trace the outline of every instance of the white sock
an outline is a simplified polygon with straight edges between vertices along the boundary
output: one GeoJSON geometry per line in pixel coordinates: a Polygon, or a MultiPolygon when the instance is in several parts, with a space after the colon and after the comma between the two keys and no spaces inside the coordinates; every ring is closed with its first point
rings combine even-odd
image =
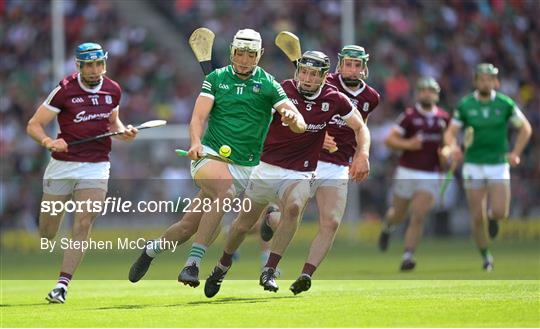
{"type": "Polygon", "coordinates": [[[55,289],[58,288],[62,288],[67,291],[68,287],[67,285],[61,283],[57,283],[55,287],[55,289]]]}
{"type": "Polygon", "coordinates": [[[261,265],[264,266],[268,260],[270,254],[270,250],[266,250],[261,252],[261,265]]]}
{"type": "Polygon", "coordinates": [[[161,240],[159,239],[154,239],[156,240],[151,240],[147,241],[146,246],[146,253],[149,257],[154,258],[163,251],[161,248],[161,240]]]}
{"type": "Polygon", "coordinates": [[[409,251],[405,251],[402,257],[402,260],[411,260],[413,256],[413,252],[409,251]]]}
{"type": "Polygon", "coordinates": [[[200,263],[206,251],[207,247],[201,244],[197,243],[193,243],[186,263],[186,266],[191,266],[189,265],[195,264],[198,268],[200,265],[200,263]]]}

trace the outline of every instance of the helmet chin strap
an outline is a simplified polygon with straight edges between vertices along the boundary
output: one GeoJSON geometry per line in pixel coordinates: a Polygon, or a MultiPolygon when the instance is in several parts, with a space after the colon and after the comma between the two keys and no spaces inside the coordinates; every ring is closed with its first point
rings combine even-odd
{"type": "Polygon", "coordinates": [[[429,110],[433,109],[432,108],[435,104],[435,102],[425,101],[419,101],[420,106],[424,109],[429,110]]]}
{"type": "Polygon", "coordinates": [[[344,78],[342,75],[342,79],[345,85],[349,87],[359,87],[362,82],[362,80],[360,79],[356,79],[344,78]]]}
{"type": "Polygon", "coordinates": [[[106,73],[107,71],[105,66],[102,72],[98,74],[100,78],[96,81],[89,81],[84,77],[87,76],[83,74],[82,71],[81,63],[79,63],[78,67],[78,71],[81,78],[82,83],[83,82],[90,87],[94,87],[98,85],[103,81],[103,77],[106,73]]]}
{"type": "Polygon", "coordinates": [[[252,69],[246,73],[241,73],[238,71],[237,70],[234,65],[232,65],[234,73],[237,75],[241,76],[242,77],[248,77],[253,73],[254,69],[254,68],[252,69]]]}
{"type": "Polygon", "coordinates": [[[240,66],[241,66],[239,63],[235,62],[233,58],[233,54],[230,55],[230,60],[232,64],[232,66],[234,73],[240,76],[245,77],[249,77],[254,71],[258,64],[258,60],[257,59],[254,65],[252,65],[251,70],[250,70],[246,73],[240,73],[235,67],[235,65],[240,66]]]}
{"type": "Polygon", "coordinates": [[[85,77],[81,77],[83,82],[87,85],[91,87],[94,87],[100,84],[103,80],[102,76],[99,80],[95,81],[89,81],[85,79],[83,78],[85,77]]]}

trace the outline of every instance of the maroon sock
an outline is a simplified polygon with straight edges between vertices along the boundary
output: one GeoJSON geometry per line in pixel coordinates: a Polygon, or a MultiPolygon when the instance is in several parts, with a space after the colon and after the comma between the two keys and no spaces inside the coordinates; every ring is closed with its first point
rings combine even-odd
{"type": "Polygon", "coordinates": [[[306,274],[310,276],[311,277],[316,269],[317,267],[311,264],[307,263],[305,263],[302,272],[302,274],[306,274]]]}
{"type": "Polygon", "coordinates": [[[272,252],[271,252],[268,259],[266,264],[265,267],[276,269],[279,262],[282,256],[272,252]]]}
{"type": "Polygon", "coordinates": [[[232,264],[232,260],[233,254],[229,254],[224,251],[220,260],[220,264],[224,266],[225,267],[230,267],[232,264]]]}
{"type": "Polygon", "coordinates": [[[67,273],[63,272],[60,272],[59,278],[58,280],[58,284],[62,284],[66,286],[67,287],[72,278],[72,274],[67,273]]]}

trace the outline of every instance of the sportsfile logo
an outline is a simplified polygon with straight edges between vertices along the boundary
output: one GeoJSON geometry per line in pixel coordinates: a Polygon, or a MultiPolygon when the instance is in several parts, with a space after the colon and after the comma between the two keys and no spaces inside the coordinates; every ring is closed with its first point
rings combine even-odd
{"type": "Polygon", "coordinates": [[[109,213],[165,213],[192,212],[196,213],[205,212],[216,210],[224,212],[229,212],[238,213],[242,211],[249,212],[251,209],[251,200],[246,198],[226,198],[213,200],[209,198],[188,198],[178,197],[175,201],[169,200],[149,201],[143,200],[135,203],[129,200],[125,200],[121,197],[108,197],[104,200],[69,200],[65,202],[56,200],[57,201],[44,200],[41,202],[40,211],[53,216],[66,212],[71,213],[81,213],[85,212],[101,214],[103,216],[109,213]]]}

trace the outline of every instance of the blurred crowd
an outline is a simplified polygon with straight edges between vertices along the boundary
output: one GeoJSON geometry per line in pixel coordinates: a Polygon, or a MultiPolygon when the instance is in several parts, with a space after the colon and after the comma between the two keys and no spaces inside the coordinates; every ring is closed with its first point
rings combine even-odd
{"type": "MultiPolygon", "coordinates": [[[[540,31],[540,2],[536,0],[420,1],[363,0],[354,2],[356,43],[365,47],[370,54],[368,83],[381,93],[381,103],[370,118],[369,126],[372,134],[372,178],[361,187],[367,210],[380,214],[386,206],[386,191],[381,191],[380,186],[387,186],[395,165],[395,156],[384,147],[382,141],[399,113],[414,102],[414,82],[420,76],[434,76],[441,85],[441,105],[451,112],[461,96],[472,91],[472,75],[474,66],[480,62],[493,62],[500,70],[501,90],[516,101],[533,126],[533,137],[523,156],[522,165],[512,172],[524,184],[515,184],[513,195],[519,200],[519,213],[526,216],[540,190],[540,137],[536,130],[540,125],[540,31]]],[[[40,180],[48,158],[47,152],[25,135],[25,125],[35,110],[57,83],[52,76],[50,0],[0,0],[0,144],[2,179],[0,185],[2,222],[16,223],[21,217],[34,218],[37,211],[35,189],[40,190],[40,180]]],[[[107,65],[108,75],[122,85],[121,117],[124,122],[141,122],[151,119],[167,119],[171,123],[187,123],[203,77],[186,75],[182,65],[197,65],[194,58],[192,63],[182,63],[143,27],[131,25],[111,1],[99,0],[74,1],[65,0],[66,58],[65,73],[74,72],[73,50],[76,44],[87,41],[100,42],[109,53],[107,65]]],[[[252,27],[262,34],[265,53],[260,64],[279,79],[291,78],[293,69],[272,42],[280,30],[290,30],[300,37],[303,49],[317,49],[328,53],[334,67],[337,53],[341,47],[341,2],[336,0],[175,0],[147,1],[156,15],[172,23],[171,33],[180,33],[178,40],[186,39],[195,28],[205,26],[215,31],[214,66],[228,65],[230,39],[239,28],[252,27]]],[[[184,177],[174,170],[174,165],[156,157],[151,160],[144,154],[154,147],[147,142],[138,146],[122,147],[113,152],[112,176],[122,173],[122,177],[184,177]],[[145,166],[138,166],[135,157],[144,162],[145,166]]]]}

